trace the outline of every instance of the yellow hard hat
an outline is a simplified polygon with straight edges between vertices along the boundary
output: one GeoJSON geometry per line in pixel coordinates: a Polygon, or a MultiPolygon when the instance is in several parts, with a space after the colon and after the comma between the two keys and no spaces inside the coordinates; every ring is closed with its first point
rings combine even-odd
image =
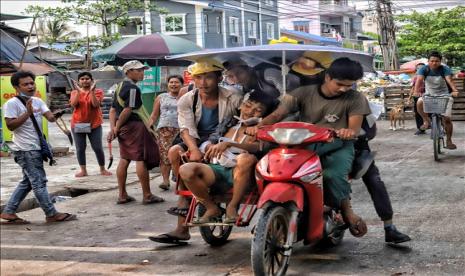
{"type": "Polygon", "coordinates": [[[328,68],[331,64],[333,60],[332,55],[328,52],[305,52],[302,57],[301,57],[292,65],[291,69],[303,75],[315,75],[323,71],[328,68]]]}
{"type": "Polygon", "coordinates": [[[291,39],[285,36],[281,36],[279,40],[275,39],[271,40],[269,43],[270,45],[275,44],[283,43],[298,44],[298,41],[293,39],[291,39]]]}
{"type": "Polygon", "coordinates": [[[211,58],[200,58],[193,64],[188,67],[188,71],[192,76],[206,73],[210,72],[219,71],[225,70],[222,64],[216,60],[211,58]]]}

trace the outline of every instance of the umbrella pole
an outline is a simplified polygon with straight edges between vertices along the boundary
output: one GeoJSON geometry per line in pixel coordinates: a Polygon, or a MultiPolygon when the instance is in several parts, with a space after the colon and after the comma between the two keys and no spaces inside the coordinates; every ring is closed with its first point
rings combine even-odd
{"type": "Polygon", "coordinates": [[[286,77],[289,71],[289,68],[286,63],[286,52],[284,49],[282,52],[282,53],[281,74],[282,72],[282,85],[283,89],[282,96],[283,98],[286,93],[287,88],[287,84],[286,77]]]}

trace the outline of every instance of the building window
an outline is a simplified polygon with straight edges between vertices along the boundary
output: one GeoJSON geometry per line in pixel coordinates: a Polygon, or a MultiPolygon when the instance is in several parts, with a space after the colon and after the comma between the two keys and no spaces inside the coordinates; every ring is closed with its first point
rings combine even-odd
{"type": "Polygon", "coordinates": [[[270,40],[275,38],[274,33],[274,24],[272,23],[266,23],[266,25],[267,39],[269,39],[270,40]]]}
{"type": "Polygon", "coordinates": [[[144,27],[143,24],[143,18],[141,17],[130,17],[128,23],[124,26],[120,26],[113,24],[111,28],[112,33],[119,33],[123,36],[139,35],[144,33],[143,32],[144,27]]]}
{"type": "Polygon", "coordinates": [[[251,38],[257,38],[257,22],[253,20],[248,20],[248,37],[251,38]]]}
{"type": "Polygon", "coordinates": [[[296,21],[298,22],[293,22],[295,32],[296,31],[297,31],[309,33],[309,22],[307,21],[296,21]]]}
{"type": "Polygon", "coordinates": [[[173,34],[186,34],[186,19],[185,21],[186,14],[169,14],[165,15],[160,15],[161,19],[161,27],[162,33],[173,34]]]}
{"type": "Polygon", "coordinates": [[[221,21],[223,19],[220,17],[216,17],[216,21],[217,33],[220,34],[222,33],[222,25],[221,21]]]}
{"type": "Polygon", "coordinates": [[[274,4],[274,0],[265,0],[265,4],[269,6],[273,6],[274,4]]]}
{"type": "Polygon", "coordinates": [[[203,14],[203,21],[204,31],[205,33],[209,32],[208,16],[207,14],[203,14]]]}
{"type": "Polygon", "coordinates": [[[239,19],[236,17],[229,17],[229,32],[231,36],[239,36],[239,19]]]}

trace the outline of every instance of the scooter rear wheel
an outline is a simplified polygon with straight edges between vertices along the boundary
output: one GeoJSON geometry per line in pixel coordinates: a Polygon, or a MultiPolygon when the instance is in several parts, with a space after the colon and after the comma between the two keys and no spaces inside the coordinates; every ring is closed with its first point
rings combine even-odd
{"type": "Polygon", "coordinates": [[[287,237],[289,229],[289,220],[290,214],[286,209],[281,206],[271,206],[263,212],[259,219],[252,242],[251,251],[251,258],[254,275],[285,275],[289,264],[290,254],[288,256],[284,255],[285,250],[284,246],[287,242],[287,237]]]}

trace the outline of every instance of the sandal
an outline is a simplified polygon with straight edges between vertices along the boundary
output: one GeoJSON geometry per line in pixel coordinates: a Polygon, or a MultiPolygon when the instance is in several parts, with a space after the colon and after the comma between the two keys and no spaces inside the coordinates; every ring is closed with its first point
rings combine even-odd
{"type": "Polygon", "coordinates": [[[17,217],[15,218],[7,219],[3,219],[6,221],[1,221],[0,225],[19,225],[30,224],[30,222],[24,219],[17,217]]]}
{"type": "Polygon", "coordinates": [[[161,234],[157,236],[152,236],[148,237],[150,240],[155,242],[168,244],[183,245],[187,245],[187,240],[189,239],[182,239],[174,236],[168,233],[164,234],[161,234]]]}
{"type": "Polygon", "coordinates": [[[148,200],[143,200],[142,204],[145,205],[152,204],[161,203],[165,201],[163,198],[153,195],[152,194],[148,200]]]}
{"type": "Polygon", "coordinates": [[[225,209],[220,207],[219,208],[220,212],[216,215],[215,215],[208,217],[203,216],[193,221],[192,220],[192,224],[200,224],[209,223],[222,222],[222,218],[225,213],[225,209]]]}
{"type": "Polygon", "coordinates": [[[172,207],[167,210],[167,213],[171,215],[178,216],[186,217],[188,213],[189,208],[172,207]]]}
{"type": "Polygon", "coordinates": [[[168,182],[167,184],[163,183],[164,184],[161,184],[160,183],[159,188],[165,191],[169,190],[170,186],[170,185],[168,182]]]}
{"type": "Polygon", "coordinates": [[[454,150],[457,149],[457,146],[451,142],[452,143],[447,143],[446,148],[450,150],[454,150]]]}
{"type": "Polygon", "coordinates": [[[211,216],[206,218],[202,217],[196,220],[192,221],[192,224],[196,225],[197,224],[213,223],[217,223],[222,222],[222,216],[220,215],[216,216],[211,216]]]}
{"type": "Polygon", "coordinates": [[[129,196],[128,196],[124,199],[118,199],[116,203],[119,204],[124,204],[135,201],[137,200],[133,197],[129,196]]]}
{"type": "Polygon", "coordinates": [[[237,217],[226,217],[223,222],[223,223],[228,224],[235,224],[239,217],[240,216],[235,216],[237,217]]]}
{"type": "Polygon", "coordinates": [[[62,214],[62,213],[59,213],[51,217],[46,217],[46,221],[47,223],[58,222],[63,222],[68,221],[77,220],[77,216],[73,214],[67,213],[63,213],[65,215],[64,217],[60,218],[57,217],[62,214]]]}

